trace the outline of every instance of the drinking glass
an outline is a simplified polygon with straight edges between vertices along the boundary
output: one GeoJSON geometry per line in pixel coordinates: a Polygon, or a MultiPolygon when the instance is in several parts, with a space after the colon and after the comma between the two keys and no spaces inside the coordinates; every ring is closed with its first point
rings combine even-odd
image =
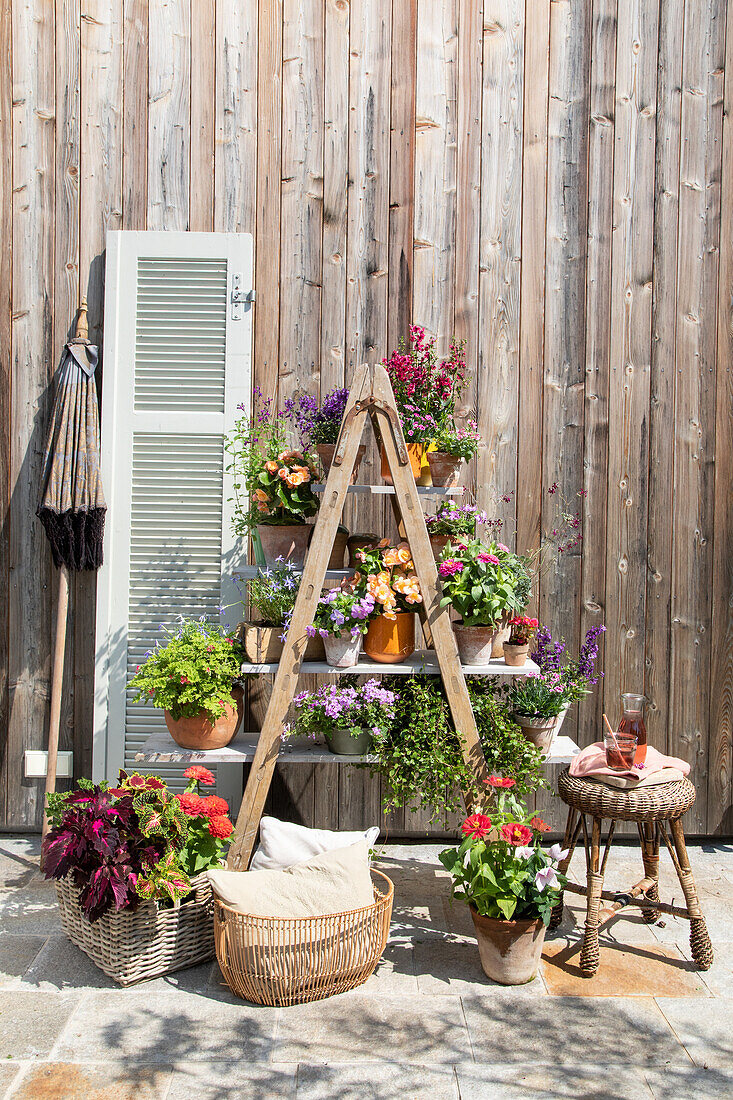
{"type": "Polygon", "coordinates": [[[604,743],[606,759],[606,763],[609,769],[620,772],[629,770],[633,767],[638,741],[637,734],[619,731],[613,735],[607,730],[604,734],[604,743]]]}

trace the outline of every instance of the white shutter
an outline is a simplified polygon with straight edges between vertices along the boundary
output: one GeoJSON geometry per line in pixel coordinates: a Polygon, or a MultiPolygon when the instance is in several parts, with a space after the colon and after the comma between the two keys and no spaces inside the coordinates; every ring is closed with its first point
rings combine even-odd
{"type": "MultiPolygon", "coordinates": [[[[229,498],[232,494],[223,442],[236,417],[238,404],[250,408],[252,321],[252,237],[248,234],[148,232],[112,232],[107,240],[102,416],[102,476],[108,507],[105,537],[105,561],[99,576],[97,606],[94,777],[114,780],[121,765],[146,771],[133,758],[148,735],[165,726],[160,710],[133,702],[126,683],[160,635],[159,624],[174,625],[178,615],[218,617],[218,609],[237,600],[230,576],[244,561],[246,543],[232,536],[229,498]]],[[[156,765],[151,769],[172,779],[180,775],[181,767],[156,765]]]]}

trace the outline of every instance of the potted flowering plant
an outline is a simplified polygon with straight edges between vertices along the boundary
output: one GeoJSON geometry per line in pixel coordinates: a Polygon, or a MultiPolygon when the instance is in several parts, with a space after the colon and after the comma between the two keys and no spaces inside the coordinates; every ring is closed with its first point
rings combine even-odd
{"type": "Polygon", "coordinates": [[[590,693],[601,674],[596,672],[595,667],[598,654],[598,637],[606,628],[599,625],[588,630],[577,661],[569,661],[564,658],[565,645],[563,641],[553,642],[549,629],[541,626],[537,632],[537,647],[531,657],[539,665],[539,672],[528,676],[521,681],[515,681],[509,690],[508,696],[514,719],[521,728],[526,738],[545,753],[549,751],[571,705],[590,693]]]}
{"type": "MultiPolygon", "coordinates": [[[[330,470],[348,397],[348,388],[336,388],[324,397],[319,407],[316,398],[307,394],[285,401],[285,415],[294,422],[299,432],[301,448],[315,447],[326,478],[330,470]]],[[[359,467],[366,451],[366,444],[361,444],[358,450],[351,481],[355,482],[359,467]]]]}
{"type": "Polygon", "coordinates": [[[433,438],[433,447],[428,451],[427,456],[433,486],[454,487],[458,485],[462,464],[469,461],[476,455],[480,439],[475,421],[469,420],[465,426],[456,427],[451,417],[440,424],[433,438]]]}
{"type": "Polygon", "coordinates": [[[302,692],[294,698],[295,714],[294,725],[286,730],[286,736],[306,736],[313,741],[320,734],[324,735],[329,749],[339,755],[364,755],[369,751],[373,738],[383,735],[394,715],[395,692],[383,687],[377,679],[371,679],[357,688],[352,684],[324,685],[315,692],[302,692]]]}
{"type": "Polygon", "coordinates": [[[505,663],[513,667],[522,667],[526,662],[531,640],[539,624],[537,619],[523,615],[510,617],[508,621],[509,632],[509,639],[503,643],[503,652],[505,663]]]}
{"type": "Polygon", "coordinates": [[[347,668],[357,665],[362,635],[368,630],[368,621],[375,611],[375,600],[369,592],[365,591],[360,576],[356,573],[354,577],[342,582],[340,587],[325,592],[319,600],[314,623],[305,629],[311,638],[320,637],[323,641],[327,662],[334,667],[347,668]]]}
{"type": "Polygon", "coordinates": [[[490,814],[476,813],[465,819],[462,828],[464,838],[458,847],[444,850],[438,857],[453,877],[453,896],[467,903],[474,923],[483,971],[494,981],[508,985],[524,984],[536,977],[547,926],[566,880],[556,867],[567,854],[557,844],[545,851],[540,838],[550,828],[539,818],[530,814],[513,795],[514,780],[509,777],[492,776],[488,781],[496,793],[496,807],[490,814]]]}
{"type": "MultiPolygon", "coordinates": [[[[278,560],[274,568],[265,568],[247,582],[246,592],[242,592],[244,606],[247,595],[250,609],[256,620],[241,623],[238,628],[247,658],[254,663],[276,662],[281,658],[284,644],[300,582],[300,575],[290,561],[278,560]]],[[[304,659],[314,661],[325,659],[322,640],[317,636],[307,642],[304,659]]]]}
{"type": "Polygon", "coordinates": [[[234,498],[233,527],[238,535],[252,533],[260,545],[266,565],[272,566],[279,556],[291,560],[297,568],[302,568],[312,528],[307,522],[318,510],[318,499],[311,487],[317,476],[316,457],[303,450],[294,449],[288,445],[284,416],[272,412],[270,400],[262,402],[260,392],[255,392],[261,407],[254,420],[243,414],[227,438],[226,447],[231,459],[228,469],[233,478],[234,498]]]}
{"type": "Polygon", "coordinates": [[[363,570],[357,574],[359,591],[374,601],[374,607],[363,642],[364,652],[375,661],[382,663],[401,663],[415,651],[415,628],[414,613],[422,598],[409,546],[405,541],[396,547],[390,547],[388,540],[383,540],[377,548],[360,550],[357,554],[363,570]]]}
{"type": "Polygon", "coordinates": [[[74,791],[49,795],[47,811],[51,827],[44,842],[43,868],[47,878],[56,880],[63,929],[100,969],[123,985],[204,961],[213,955],[213,924],[210,888],[203,871],[223,864],[224,844],[233,831],[226,801],[215,795],[201,797],[198,784],[213,785],[214,777],[207,769],[195,766],[183,773],[190,780],[185,793],[174,795],[159,776],[120,772],[117,788],[82,779],[74,791]]]}
{"type": "Polygon", "coordinates": [[[468,503],[459,505],[448,499],[441,503],[434,514],[426,514],[425,519],[435,560],[438,560],[442,551],[449,542],[465,542],[476,537],[476,527],[487,523],[487,514],[475,505],[468,503]]]}
{"type": "Polygon", "coordinates": [[[241,676],[242,653],[240,643],[231,635],[202,619],[187,621],[182,618],[176,631],[165,630],[167,641],[148,652],[145,662],[138,667],[128,686],[135,692],[134,701],[150,703],[163,710],[167,727],[174,741],[183,748],[202,750],[221,748],[232,740],[241,721],[243,692],[236,682],[241,676]]]}
{"type": "Polygon", "coordinates": [[[486,545],[476,538],[454,546],[448,544],[441,555],[438,568],[443,593],[440,606],[452,605],[461,617],[460,623],[453,624],[462,663],[466,665],[485,665],[490,659],[504,614],[521,611],[529,594],[530,578],[522,566],[521,559],[502,544],[492,542],[486,545]]]}

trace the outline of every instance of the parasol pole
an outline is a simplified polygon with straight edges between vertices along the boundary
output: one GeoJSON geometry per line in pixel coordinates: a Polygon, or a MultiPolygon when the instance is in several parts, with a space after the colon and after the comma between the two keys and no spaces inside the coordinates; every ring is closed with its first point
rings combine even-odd
{"type": "MultiPolygon", "coordinates": [[[[48,751],[42,826],[42,842],[50,828],[46,809],[48,794],[55,792],[60,724],[61,702],[65,656],[68,610],[69,586],[69,566],[61,565],[59,572],[59,580],[51,694],[48,751]]],[[[88,339],[87,298],[82,297],[76,326],[75,339],[84,340],[88,339]]]]}

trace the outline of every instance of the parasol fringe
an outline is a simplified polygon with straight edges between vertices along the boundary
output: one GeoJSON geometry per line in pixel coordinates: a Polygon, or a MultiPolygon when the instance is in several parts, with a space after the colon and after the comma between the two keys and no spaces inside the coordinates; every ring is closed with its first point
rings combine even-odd
{"type": "Polygon", "coordinates": [[[64,565],[74,570],[98,570],[103,563],[103,539],[106,508],[94,508],[82,511],[69,511],[58,513],[47,507],[39,507],[37,514],[41,521],[48,537],[55,566],[60,567],[64,565]]]}

